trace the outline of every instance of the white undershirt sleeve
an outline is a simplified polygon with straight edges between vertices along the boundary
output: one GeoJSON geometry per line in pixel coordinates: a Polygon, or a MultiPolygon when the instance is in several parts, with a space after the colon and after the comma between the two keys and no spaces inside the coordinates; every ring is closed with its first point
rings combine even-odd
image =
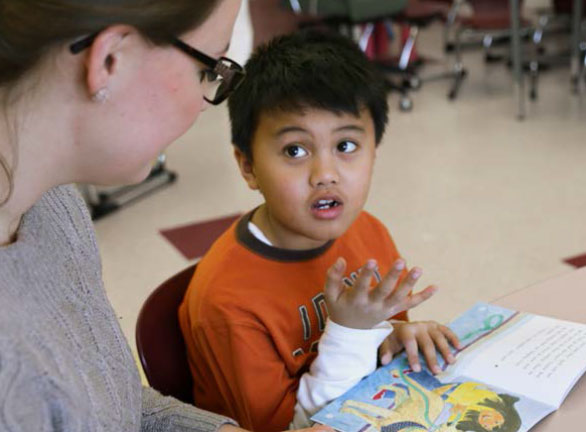
{"type": "Polygon", "coordinates": [[[333,322],[328,318],[324,332],[320,338],[317,356],[311,365],[309,372],[303,374],[300,380],[293,420],[289,429],[296,429],[305,428],[311,426],[310,417],[329,402],[340,396],[356,384],[364,377],[375,370],[377,363],[378,347],[392,331],[392,326],[387,320],[378,324],[371,329],[354,329],[341,326],[333,322]]]}

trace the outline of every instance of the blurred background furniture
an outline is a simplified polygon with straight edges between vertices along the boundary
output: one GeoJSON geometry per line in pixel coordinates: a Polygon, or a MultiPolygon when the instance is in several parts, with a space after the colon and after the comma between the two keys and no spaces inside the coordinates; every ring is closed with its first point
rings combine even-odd
{"type": "Polygon", "coordinates": [[[393,60],[385,55],[388,51],[390,39],[394,38],[394,33],[390,21],[400,17],[408,5],[408,0],[288,0],[283,4],[290,8],[298,18],[297,27],[321,27],[341,33],[354,40],[370,59],[379,65],[387,74],[387,83],[389,90],[400,94],[399,107],[401,111],[411,111],[413,104],[408,92],[419,87],[420,83],[415,73],[415,69],[411,61],[416,36],[416,32],[409,34],[397,59],[393,60]]]}
{"type": "Polygon", "coordinates": [[[164,154],[161,154],[153,166],[149,175],[145,180],[138,184],[121,187],[111,188],[104,188],[87,184],[77,185],[90,211],[92,219],[97,220],[119,209],[125,205],[137,199],[144,197],[166,185],[173,183],[177,178],[175,173],[167,169],[165,163],[166,159],[164,154]]]}
{"type": "Polygon", "coordinates": [[[583,0],[574,0],[572,10],[571,8],[572,24],[572,37],[571,48],[572,52],[571,67],[571,82],[573,90],[579,93],[584,91],[584,71],[586,66],[585,64],[584,53],[586,49],[583,45],[585,42],[583,30],[583,25],[584,11],[586,7],[583,0]]]}
{"type": "MultiPolygon", "coordinates": [[[[411,39],[404,44],[404,49],[408,47],[411,42],[414,47],[420,30],[425,28],[438,21],[444,23],[444,49],[445,53],[452,53],[455,49],[450,49],[451,45],[450,38],[450,30],[453,27],[458,16],[459,2],[451,0],[409,0],[408,4],[404,11],[396,19],[397,23],[408,26],[411,39]]],[[[425,76],[418,72],[417,77],[421,82],[427,82],[442,79],[447,79],[453,81],[448,92],[448,99],[454,100],[467,73],[463,63],[456,58],[454,64],[446,72],[425,76]]],[[[428,62],[434,62],[437,60],[433,60],[422,58],[419,66],[423,66],[428,62]]]]}
{"type": "Polygon", "coordinates": [[[153,291],[144,303],[140,311],[136,325],[136,342],[139,358],[146,377],[150,385],[164,395],[172,396],[184,402],[193,404],[193,381],[189,366],[185,344],[179,325],[178,310],[188,286],[195,271],[197,264],[193,264],[165,281],[153,291]]]}
{"type": "MultiPolygon", "coordinates": [[[[511,67],[518,119],[525,116],[526,104],[525,74],[530,78],[529,96],[535,101],[538,96],[538,77],[556,63],[565,67],[570,65],[572,88],[578,93],[584,87],[586,42],[584,42],[582,21],[584,0],[551,0],[553,13],[557,19],[564,16],[566,22],[571,22],[569,35],[570,60],[552,54],[543,43],[546,38],[549,44],[554,19],[533,14],[536,2],[530,2],[526,15],[520,13],[525,3],[520,0],[411,0],[390,0],[252,0],[250,6],[256,44],[278,34],[289,33],[300,27],[319,25],[335,29],[353,38],[364,50],[367,55],[387,72],[390,89],[400,95],[399,108],[406,111],[413,106],[410,93],[426,82],[439,79],[450,79],[449,99],[457,98],[467,71],[464,65],[463,49],[483,49],[486,62],[500,62],[511,67]],[[455,58],[443,73],[426,76],[424,67],[429,59],[421,57],[416,45],[421,30],[440,21],[444,23],[443,34],[445,52],[455,58]],[[397,56],[388,55],[389,48],[400,43],[397,56]],[[497,50],[501,46],[507,49],[502,54],[497,50]],[[551,58],[558,57],[554,63],[551,58]]],[[[439,63],[430,60],[428,64],[439,63]]]]}
{"type": "Polygon", "coordinates": [[[537,82],[540,71],[556,67],[565,66],[571,63],[572,70],[571,83],[573,91],[579,91],[579,86],[584,84],[584,62],[586,47],[584,43],[584,30],[582,22],[584,18],[584,12],[586,0],[582,0],[578,5],[581,9],[574,15],[574,0],[552,0],[552,7],[540,11],[533,39],[538,48],[529,63],[530,79],[530,98],[533,100],[537,99],[537,82]],[[557,46],[553,47],[551,43],[546,46],[549,38],[555,40],[557,46]]]}
{"type": "MultiPolygon", "coordinates": [[[[570,76],[571,88],[573,92],[579,94],[583,91],[585,74],[584,70],[585,66],[584,53],[586,49],[584,45],[583,28],[583,24],[584,4],[583,0],[572,0],[571,15],[571,27],[570,50],[571,54],[570,67],[570,76]]],[[[510,0],[511,20],[511,44],[513,75],[515,87],[515,95],[517,102],[517,119],[524,119],[526,112],[526,108],[525,104],[526,100],[523,67],[523,58],[520,10],[520,0],[510,0]]],[[[565,7],[558,3],[558,6],[565,7]]],[[[536,87],[536,78],[534,84],[536,87]]],[[[537,37],[539,40],[539,33],[537,37]]]]}
{"type": "MultiPolygon", "coordinates": [[[[511,11],[509,5],[509,0],[466,0],[454,0],[453,21],[447,24],[455,27],[455,37],[454,41],[455,63],[454,69],[463,69],[462,56],[462,44],[464,38],[481,39],[486,63],[501,59],[490,51],[496,40],[511,40],[511,11]],[[460,14],[460,10],[465,3],[469,8],[466,14],[460,14]]],[[[530,20],[520,16],[518,21],[519,27],[517,31],[521,37],[531,35],[533,31],[530,20]]],[[[518,6],[522,7],[522,0],[518,0],[518,6]]]]}

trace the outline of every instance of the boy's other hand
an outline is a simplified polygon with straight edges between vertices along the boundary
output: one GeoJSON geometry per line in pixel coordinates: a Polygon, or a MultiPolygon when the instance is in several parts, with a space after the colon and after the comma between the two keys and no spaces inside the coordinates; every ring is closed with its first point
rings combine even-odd
{"type": "Polygon", "coordinates": [[[432,373],[437,374],[442,371],[437,362],[437,351],[439,351],[448,364],[452,364],[456,360],[449,347],[450,344],[459,350],[461,347],[460,342],[456,334],[449,328],[434,321],[423,321],[419,322],[393,322],[393,331],[389,336],[381,345],[379,351],[381,362],[384,365],[388,364],[392,359],[394,355],[405,349],[410,367],[413,371],[418,372],[422,371],[419,359],[419,350],[423,353],[426,362],[432,373]]]}
{"type": "Polygon", "coordinates": [[[414,307],[431,297],[438,289],[434,286],[429,286],[420,292],[410,295],[422,272],[420,268],[413,268],[400,284],[398,283],[406,263],[400,259],[396,261],[391,269],[377,286],[371,289],[371,283],[376,267],[376,260],[370,260],[363,266],[357,279],[351,287],[344,285],[343,280],[346,264],[344,258],[339,258],[328,270],[325,288],[325,294],[330,320],[342,326],[358,329],[370,329],[375,325],[399,313],[414,307]]]}

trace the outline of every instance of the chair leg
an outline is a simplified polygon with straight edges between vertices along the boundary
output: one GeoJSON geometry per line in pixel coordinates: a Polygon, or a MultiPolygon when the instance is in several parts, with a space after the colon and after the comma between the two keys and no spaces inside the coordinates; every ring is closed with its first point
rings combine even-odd
{"type": "Polygon", "coordinates": [[[577,90],[579,95],[583,94],[586,90],[586,50],[585,50],[581,48],[581,58],[582,60],[578,77],[579,81],[577,90]]]}
{"type": "Polygon", "coordinates": [[[411,111],[413,107],[413,103],[411,98],[408,92],[408,88],[402,84],[395,84],[392,80],[388,79],[386,81],[387,86],[390,91],[395,92],[400,94],[400,98],[398,108],[403,112],[407,112],[411,111]]]}
{"type": "Polygon", "coordinates": [[[538,97],[538,80],[540,69],[540,57],[544,51],[543,40],[544,33],[549,23],[549,19],[547,15],[543,15],[539,17],[537,26],[534,31],[532,37],[532,57],[529,63],[529,94],[530,100],[535,101],[538,97]]]}
{"type": "Polygon", "coordinates": [[[482,43],[484,51],[485,63],[496,63],[502,61],[504,57],[499,54],[495,54],[491,49],[494,45],[494,36],[491,34],[485,34],[483,37],[482,43]]]}
{"type": "Polygon", "coordinates": [[[399,63],[399,68],[403,71],[407,70],[419,31],[419,27],[415,25],[411,25],[409,29],[409,35],[404,45],[400,56],[399,63]]]}
{"type": "Polygon", "coordinates": [[[368,45],[368,44],[372,37],[374,30],[375,26],[374,23],[367,23],[362,31],[360,36],[357,42],[360,48],[363,52],[366,52],[368,45]]]}
{"type": "Polygon", "coordinates": [[[402,49],[398,64],[402,77],[402,83],[403,87],[413,90],[417,90],[422,86],[422,81],[413,67],[410,71],[412,53],[415,47],[419,32],[419,28],[417,25],[411,24],[409,28],[409,35],[402,49]]]}
{"type": "MultiPolygon", "coordinates": [[[[409,37],[403,48],[398,67],[393,67],[391,73],[399,73],[400,84],[396,83],[390,78],[385,79],[388,91],[400,94],[399,109],[403,112],[407,112],[412,110],[413,106],[413,102],[409,95],[409,91],[411,88],[411,83],[415,81],[408,74],[409,61],[415,44],[415,40],[419,31],[411,29],[409,37]]],[[[362,51],[366,53],[369,45],[373,38],[375,27],[374,23],[367,23],[365,26],[354,26],[353,38],[362,51]]]]}
{"type": "Polygon", "coordinates": [[[461,48],[461,36],[463,30],[459,29],[456,34],[455,47],[455,61],[452,72],[454,79],[452,86],[448,94],[448,99],[453,100],[457,97],[460,88],[463,81],[467,74],[462,61],[461,48]]]}
{"type": "Polygon", "coordinates": [[[465,0],[454,0],[450,9],[448,13],[446,21],[444,27],[443,35],[444,43],[444,48],[445,52],[453,52],[456,43],[451,40],[451,35],[456,27],[456,21],[458,17],[461,7],[465,0]]]}
{"type": "Polygon", "coordinates": [[[538,99],[538,87],[539,67],[539,63],[536,61],[531,61],[529,65],[529,94],[530,100],[534,101],[538,99]]]}

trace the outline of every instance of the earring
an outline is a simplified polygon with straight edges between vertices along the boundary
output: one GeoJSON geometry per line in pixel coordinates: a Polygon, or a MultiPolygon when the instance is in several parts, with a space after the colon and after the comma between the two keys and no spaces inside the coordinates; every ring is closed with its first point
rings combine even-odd
{"type": "Polygon", "coordinates": [[[106,87],[102,87],[92,95],[92,99],[94,102],[103,103],[107,101],[109,99],[110,95],[110,91],[106,87]]]}

